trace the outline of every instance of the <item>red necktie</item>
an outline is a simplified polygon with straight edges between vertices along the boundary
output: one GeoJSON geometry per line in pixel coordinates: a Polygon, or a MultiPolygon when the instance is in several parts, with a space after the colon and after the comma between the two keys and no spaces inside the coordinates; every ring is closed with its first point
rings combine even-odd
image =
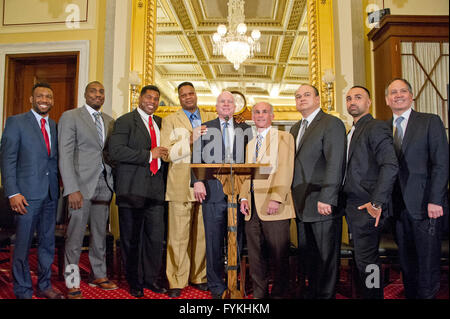
{"type": "Polygon", "coordinates": [[[49,157],[51,153],[49,138],[48,134],[45,128],[46,120],[43,118],[41,118],[41,129],[46,145],[49,157]]]}
{"type": "MultiPolygon", "coordinates": [[[[149,116],[149,126],[151,141],[151,149],[157,147],[157,140],[155,131],[153,125],[151,116],[149,116]]],[[[153,158],[150,164],[150,171],[154,174],[156,174],[158,170],[158,160],[153,158]]]]}

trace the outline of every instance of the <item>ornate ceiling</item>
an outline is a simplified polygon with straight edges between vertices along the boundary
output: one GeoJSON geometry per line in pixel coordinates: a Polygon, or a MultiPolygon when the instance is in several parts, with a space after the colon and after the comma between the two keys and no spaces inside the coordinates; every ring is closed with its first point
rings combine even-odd
{"type": "Polygon", "coordinates": [[[190,81],[196,87],[199,105],[208,106],[215,105],[215,98],[222,90],[239,91],[245,95],[248,106],[260,101],[269,101],[276,106],[295,106],[294,93],[300,84],[309,82],[306,0],[246,0],[244,10],[249,34],[254,29],[259,29],[261,33],[261,50],[252,58],[245,61],[237,71],[223,56],[213,55],[213,36],[219,24],[227,24],[227,0],[157,0],[157,25],[155,75],[155,81],[162,91],[162,97],[167,105],[179,105],[176,89],[178,84],[184,81],[190,81]]]}

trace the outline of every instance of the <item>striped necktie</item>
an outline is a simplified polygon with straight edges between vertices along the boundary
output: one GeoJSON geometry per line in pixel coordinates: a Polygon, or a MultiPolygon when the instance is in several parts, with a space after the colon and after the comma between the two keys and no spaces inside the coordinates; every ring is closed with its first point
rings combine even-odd
{"type": "Polygon", "coordinates": [[[401,149],[402,142],[403,138],[403,130],[401,124],[404,119],[404,118],[402,115],[395,120],[394,145],[397,155],[400,153],[401,149]]]}
{"type": "Polygon", "coordinates": [[[298,135],[296,143],[296,148],[298,151],[300,144],[300,142],[306,130],[308,123],[309,122],[305,119],[303,119],[301,123],[301,126],[298,135]]]}
{"type": "Polygon", "coordinates": [[[101,116],[101,112],[95,112],[93,113],[95,120],[95,124],[99,139],[101,145],[103,146],[103,132],[100,118],[101,116]]]}
{"type": "MultiPolygon", "coordinates": [[[[258,160],[259,152],[262,144],[263,138],[263,136],[259,134],[256,137],[256,143],[255,154],[255,158],[254,162],[257,162],[258,160]]],[[[253,179],[252,177],[251,184],[251,192],[254,192],[254,188],[253,179]]]]}

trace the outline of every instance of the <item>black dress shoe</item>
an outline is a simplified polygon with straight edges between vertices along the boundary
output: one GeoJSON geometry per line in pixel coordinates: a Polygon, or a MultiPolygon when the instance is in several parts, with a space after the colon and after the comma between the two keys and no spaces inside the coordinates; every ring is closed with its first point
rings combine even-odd
{"type": "Polygon", "coordinates": [[[153,283],[153,284],[146,285],[145,289],[146,288],[147,288],[152,291],[156,293],[163,294],[167,292],[167,291],[164,287],[160,287],[157,283],[153,283]]]}
{"type": "Polygon", "coordinates": [[[202,291],[208,291],[208,287],[207,283],[203,283],[197,284],[191,283],[190,285],[195,288],[202,291]]]}
{"type": "Polygon", "coordinates": [[[223,293],[221,294],[212,294],[212,299],[222,299],[223,293]]]}
{"type": "Polygon", "coordinates": [[[182,289],[179,289],[175,288],[173,289],[169,289],[168,292],[168,296],[174,298],[179,297],[181,294],[182,289]]]}
{"type": "Polygon", "coordinates": [[[144,295],[143,289],[130,289],[130,295],[131,295],[137,298],[141,298],[145,296],[144,295]]]}

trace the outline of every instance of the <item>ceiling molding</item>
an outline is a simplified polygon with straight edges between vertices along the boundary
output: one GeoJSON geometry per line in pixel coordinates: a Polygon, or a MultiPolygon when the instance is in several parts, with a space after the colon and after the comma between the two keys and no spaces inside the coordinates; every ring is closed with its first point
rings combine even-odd
{"type": "Polygon", "coordinates": [[[287,84],[289,87],[308,82],[309,74],[308,48],[309,44],[306,24],[307,12],[307,0],[245,0],[245,13],[248,30],[259,29],[261,33],[261,51],[252,58],[245,61],[237,72],[232,68],[232,64],[221,55],[214,55],[212,37],[220,23],[227,25],[227,0],[157,0],[158,12],[156,26],[155,81],[164,95],[165,101],[174,102],[178,100],[174,88],[183,81],[191,81],[196,83],[199,105],[210,105],[215,98],[212,88],[216,89],[238,90],[245,93],[247,100],[266,100],[275,105],[295,104],[294,98],[288,102],[287,97],[293,96],[294,89],[283,89],[287,84]],[[280,88],[278,97],[269,96],[275,82],[280,88]]]}

